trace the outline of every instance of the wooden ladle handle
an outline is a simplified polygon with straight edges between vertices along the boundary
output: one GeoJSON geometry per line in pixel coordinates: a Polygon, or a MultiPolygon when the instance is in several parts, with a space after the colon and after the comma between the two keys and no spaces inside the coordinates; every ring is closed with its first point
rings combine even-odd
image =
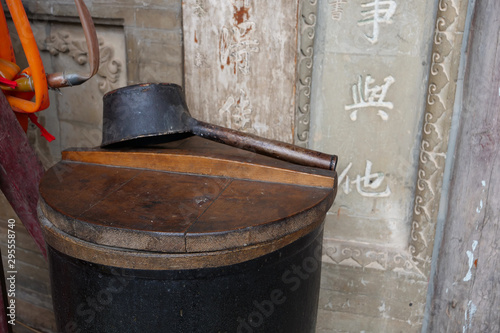
{"type": "Polygon", "coordinates": [[[320,168],[330,170],[335,170],[337,162],[337,156],[326,154],[279,141],[267,139],[254,135],[207,123],[191,118],[190,124],[193,134],[218,142],[264,155],[301,165],[320,168]]]}

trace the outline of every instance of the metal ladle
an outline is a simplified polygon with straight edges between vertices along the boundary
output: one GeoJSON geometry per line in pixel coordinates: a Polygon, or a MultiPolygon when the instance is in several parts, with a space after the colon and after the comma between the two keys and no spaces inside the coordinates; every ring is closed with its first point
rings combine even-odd
{"type": "Polygon", "coordinates": [[[174,140],[194,135],[236,147],[301,165],[331,170],[335,170],[337,159],[337,155],[330,155],[274,140],[267,139],[254,135],[237,131],[197,120],[191,117],[185,102],[182,88],[174,84],[154,84],[150,83],[124,87],[107,93],[103,98],[103,134],[102,147],[107,147],[157,143],[174,140]]]}

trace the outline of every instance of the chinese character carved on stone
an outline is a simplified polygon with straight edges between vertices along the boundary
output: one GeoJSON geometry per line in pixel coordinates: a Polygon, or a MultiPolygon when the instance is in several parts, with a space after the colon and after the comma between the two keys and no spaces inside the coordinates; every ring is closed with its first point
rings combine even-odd
{"type": "Polygon", "coordinates": [[[369,160],[366,161],[366,166],[364,175],[356,175],[355,179],[351,181],[351,180],[347,174],[350,170],[352,166],[352,163],[349,163],[347,167],[342,171],[338,179],[338,186],[342,189],[345,194],[349,194],[352,190],[350,186],[354,184],[358,193],[363,197],[376,198],[386,197],[390,196],[391,190],[387,184],[385,190],[378,190],[382,184],[385,178],[385,176],[383,172],[372,173],[371,169],[372,167],[372,162],[369,160]]]}
{"type": "Polygon", "coordinates": [[[240,95],[238,99],[236,99],[232,96],[229,96],[223,106],[219,110],[219,116],[224,120],[225,126],[231,128],[244,131],[246,130],[250,130],[252,126],[251,116],[252,114],[252,107],[250,103],[244,90],[240,90],[240,95]]]}
{"type": "Polygon", "coordinates": [[[378,109],[377,114],[382,120],[387,121],[389,117],[388,113],[381,109],[393,109],[393,103],[384,100],[389,88],[396,80],[391,76],[385,77],[383,85],[373,85],[376,81],[369,75],[367,75],[363,85],[362,76],[359,76],[358,83],[352,86],[352,95],[354,104],[344,106],[346,111],[351,111],[350,118],[353,122],[357,120],[357,114],[359,109],[367,109],[374,108],[378,109]]]}
{"type": "Polygon", "coordinates": [[[348,3],[347,2],[347,0],[330,0],[329,2],[331,6],[332,15],[332,19],[337,21],[341,19],[344,8],[344,4],[348,3]]]}
{"type": "Polygon", "coordinates": [[[378,42],[379,32],[380,34],[380,29],[379,25],[382,23],[388,24],[392,23],[392,17],[396,11],[397,3],[393,0],[375,0],[370,2],[364,3],[361,6],[366,9],[361,12],[363,19],[358,22],[358,26],[371,25],[372,27],[372,35],[365,34],[365,36],[370,43],[374,44],[378,42]]]}

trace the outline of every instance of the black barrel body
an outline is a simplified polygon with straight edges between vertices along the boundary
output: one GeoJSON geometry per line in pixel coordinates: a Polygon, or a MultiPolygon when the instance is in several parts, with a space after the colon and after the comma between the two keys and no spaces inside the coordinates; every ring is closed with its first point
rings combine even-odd
{"type": "Polygon", "coordinates": [[[307,333],[315,331],[320,282],[323,225],[309,234],[278,250],[249,261],[227,266],[186,270],[135,270],[96,264],[68,256],[49,246],[49,253],[54,307],[59,332],[106,333],[141,332],[156,333],[192,333],[225,332],[250,333],[254,332],[275,333],[307,333]]]}

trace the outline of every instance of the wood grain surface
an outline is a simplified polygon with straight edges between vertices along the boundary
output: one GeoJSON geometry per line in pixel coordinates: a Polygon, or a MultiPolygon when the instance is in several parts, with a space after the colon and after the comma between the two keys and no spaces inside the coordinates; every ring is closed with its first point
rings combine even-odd
{"type": "Polygon", "coordinates": [[[235,178],[313,186],[332,187],[334,178],[331,170],[325,170],[317,168],[307,167],[283,161],[240,149],[228,149],[228,146],[198,137],[192,137],[187,139],[155,146],[114,150],[92,149],[77,149],[67,150],[62,153],[63,160],[137,168],[144,168],[156,170],[198,174],[214,176],[233,177],[235,178]]]}
{"type": "Polygon", "coordinates": [[[464,84],[463,104],[450,195],[448,213],[437,265],[429,328],[428,332],[500,332],[499,266],[500,238],[500,45],[500,2],[493,0],[475,1],[475,9],[468,49],[467,74],[464,84]]]}
{"type": "Polygon", "coordinates": [[[203,265],[214,265],[221,260],[231,262],[260,255],[279,246],[284,246],[312,231],[320,226],[336,195],[336,172],[304,167],[262,156],[198,138],[193,137],[157,148],[140,148],[118,151],[97,149],[68,151],[63,154],[64,160],[46,172],[40,187],[39,215],[44,225],[48,244],[65,253],[69,252],[86,258],[94,252],[93,258],[111,258],[116,265],[117,259],[123,265],[152,265],[162,253],[172,265],[190,264],[197,266],[198,259],[203,258],[203,265]],[[143,251],[141,255],[124,260],[117,255],[121,251],[143,251]],[[144,253],[156,253],[151,260],[144,259],[144,253]],[[109,255],[102,254],[112,247],[109,255]]]}

